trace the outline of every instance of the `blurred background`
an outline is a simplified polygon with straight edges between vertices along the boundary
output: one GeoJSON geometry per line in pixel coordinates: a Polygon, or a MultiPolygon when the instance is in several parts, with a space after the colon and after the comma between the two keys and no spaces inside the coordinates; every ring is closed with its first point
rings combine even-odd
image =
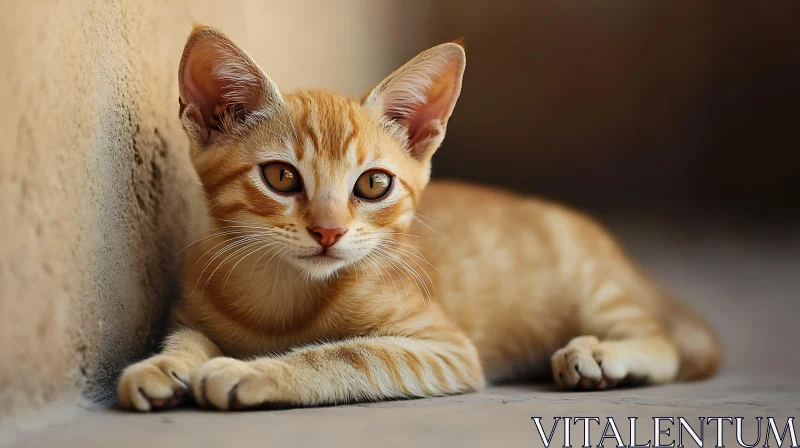
{"type": "Polygon", "coordinates": [[[798,2],[662,2],[552,1],[548,2],[448,0],[422,3],[433,42],[464,36],[469,57],[465,86],[443,150],[437,155],[435,175],[495,183],[529,193],[543,194],[599,212],[656,214],[666,216],[715,216],[761,225],[797,218],[800,211],[800,35],[798,2]]]}
{"type": "Polygon", "coordinates": [[[468,62],[462,95],[449,126],[447,139],[434,160],[434,177],[480,182],[562,201],[597,215],[661,281],[702,310],[723,333],[733,371],[744,366],[791,372],[788,357],[771,358],[773,341],[796,341],[792,320],[798,313],[800,272],[800,1],[749,2],[448,0],[236,1],[77,1],[2,1],[0,36],[0,252],[0,424],[19,425],[34,410],[109,400],[120,368],[147,353],[159,340],[168,306],[176,295],[177,251],[195,238],[191,224],[196,213],[204,211],[188,156],[186,138],[177,119],[177,65],[192,23],[214,25],[227,33],[248,52],[283,90],[321,86],[357,97],[420,51],[441,42],[464,38],[468,62]],[[772,321],[771,342],[761,343],[744,331],[754,319],[772,321]]]}

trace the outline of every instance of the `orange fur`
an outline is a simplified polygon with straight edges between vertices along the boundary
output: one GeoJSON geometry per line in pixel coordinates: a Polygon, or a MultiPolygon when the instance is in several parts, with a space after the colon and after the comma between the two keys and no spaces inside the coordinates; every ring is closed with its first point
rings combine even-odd
{"type": "Polygon", "coordinates": [[[198,26],[189,38],[180,70],[181,118],[190,138],[193,161],[209,205],[206,235],[188,248],[183,270],[183,294],[173,310],[173,330],[162,353],[125,369],[119,384],[120,405],[143,411],[177,405],[190,392],[199,405],[227,409],[281,405],[297,406],[454,394],[481,389],[485,378],[494,381],[549,373],[565,388],[605,389],[627,379],[654,382],[700,378],[713,374],[720,362],[720,349],[714,334],[704,322],[655,287],[600,226],[580,214],[551,203],[484,188],[452,183],[428,184],[431,154],[438,148],[459,93],[464,66],[463,48],[452,42],[426,51],[390,76],[362,99],[349,99],[332,92],[308,90],[284,96],[243,52],[217,30],[198,26]],[[302,180],[302,191],[281,193],[266,185],[260,167],[275,160],[294,166],[302,180]],[[395,180],[383,199],[366,201],[353,196],[354,179],[370,169],[381,169],[395,180]],[[347,230],[335,244],[322,251],[310,228],[347,230]]]}

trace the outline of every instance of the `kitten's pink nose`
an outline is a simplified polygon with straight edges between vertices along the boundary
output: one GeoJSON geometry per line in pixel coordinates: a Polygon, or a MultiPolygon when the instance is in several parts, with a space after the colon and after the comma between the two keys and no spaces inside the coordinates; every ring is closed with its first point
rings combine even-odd
{"type": "Polygon", "coordinates": [[[329,229],[321,227],[315,227],[313,228],[308,228],[311,235],[322,247],[326,248],[331,246],[335,244],[347,230],[341,228],[329,229]]]}

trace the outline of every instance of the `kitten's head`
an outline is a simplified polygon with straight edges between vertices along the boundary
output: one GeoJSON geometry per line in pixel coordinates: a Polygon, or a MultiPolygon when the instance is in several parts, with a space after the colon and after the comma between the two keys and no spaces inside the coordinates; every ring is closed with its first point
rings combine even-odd
{"type": "Polygon", "coordinates": [[[247,233],[260,232],[269,249],[315,278],[325,278],[365,257],[383,241],[408,228],[430,174],[430,158],[444,138],[446,126],[460,92],[466,57],[460,44],[448,43],[427,50],[390,75],[362,99],[350,99],[327,91],[302,91],[284,96],[256,63],[220,31],[204,27],[194,29],[187,42],[179,69],[180,117],[191,141],[192,161],[202,182],[216,229],[247,241],[247,233]]]}

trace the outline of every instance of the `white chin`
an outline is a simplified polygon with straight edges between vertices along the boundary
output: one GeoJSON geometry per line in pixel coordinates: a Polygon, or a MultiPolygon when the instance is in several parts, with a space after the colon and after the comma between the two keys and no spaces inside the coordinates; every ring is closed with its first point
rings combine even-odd
{"type": "Polygon", "coordinates": [[[330,277],[337,271],[342,268],[348,263],[345,260],[328,256],[315,256],[311,257],[293,257],[291,261],[298,267],[305,272],[305,274],[314,279],[325,279],[330,277]]]}

